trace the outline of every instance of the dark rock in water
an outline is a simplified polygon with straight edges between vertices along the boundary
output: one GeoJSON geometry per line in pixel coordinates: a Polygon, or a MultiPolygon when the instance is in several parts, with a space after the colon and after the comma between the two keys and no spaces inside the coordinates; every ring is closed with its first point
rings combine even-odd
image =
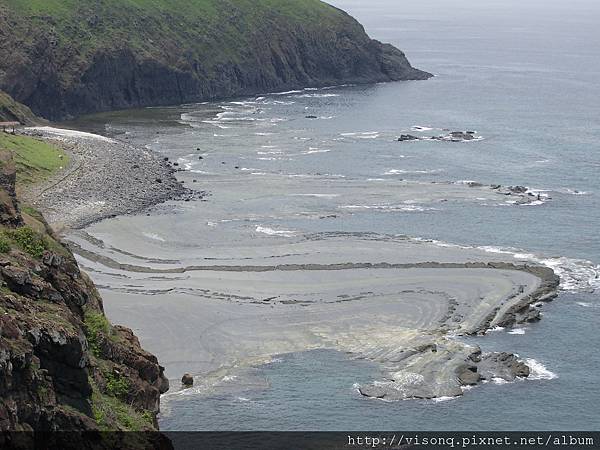
{"type": "Polygon", "coordinates": [[[402,134],[398,139],[399,142],[408,141],[419,140],[419,138],[415,136],[408,134],[402,134]]]}
{"type": "Polygon", "coordinates": [[[358,388],[360,394],[366,397],[381,399],[385,398],[387,391],[386,389],[373,385],[367,386],[362,386],[358,388]]]}
{"type": "Polygon", "coordinates": [[[479,383],[481,379],[481,375],[478,373],[478,369],[476,365],[470,365],[466,364],[461,366],[457,370],[457,375],[459,380],[462,385],[475,385],[479,383]]]}
{"type": "Polygon", "coordinates": [[[457,140],[473,140],[474,138],[474,134],[475,133],[471,132],[454,131],[450,133],[451,138],[457,140]]]}
{"type": "Polygon", "coordinates": [[[162,179],[158,178],[157,178],[154,180],[158,183],[162,183],[162,179]]]}
{"type": "Polygon", "coordinates": [[[194,380],[192,375],[188,373],[184,374],[181,381],[183,386],[186,387],[192,387],[194,383],[194,380]]]}
{"type": "Polygon", "coordinates": [[[513,193],[522,194],[526,193],[528,190],[528,188],[524,186],[510,186],[506,188],[508,189],[507,190],[513,193]]]}
{"type": "Polygon", "coordinates": [[[521,361],[513,354],[502,352],[500,353],[492,353],[484,355],[481,362],[479,364],[479,372],[482,379],[489,380],[496,378],[500,378],[506,381],[513,381],[518,377],[525,378],[530,375],[530,369],[525,363],[521,361]]]}
{"type": "Polygon", "coordinates": [[[306,116],[305,117],[305,118],[310,119],[316,119],[319,117],[312,115],[308,115],[306,116]]]}

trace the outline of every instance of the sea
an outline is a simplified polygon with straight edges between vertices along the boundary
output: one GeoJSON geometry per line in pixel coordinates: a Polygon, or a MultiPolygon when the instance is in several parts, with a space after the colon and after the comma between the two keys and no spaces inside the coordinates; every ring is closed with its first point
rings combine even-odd
{"type": "MultiPolygon", "coordinates": [[[[359,20],[372,37],[403,49],[414,66],[436,75],[429,80],[264,93],[252,97],[96,115],[81,120],[80,125],[159,152],[184,170],[176,175],[190,188],[209,191],[210,197],[190,202],[171,202],[174,220],[162,230],[151,215],[144,225],[146,238],[168,248],[218,245],[219,238],[229,243],[248,239],[248,232],[273,240],[304,233],[344,232],[410,236],[438,243],[483,248],[492,253],[528,255],[532,261],[552,266],[563,278],[559,297],[544,309],[543,321],[511,330],[496,330],[474,340],[486,351],[511,351],[526,359],[534,370],[531,379],[502,384],[490,383],[468,390],[462,398],[387,402],[361,397],[356,388],[381,376],[379,365],[328,349],[280,355],[266,364],[248,367],[225,378],[220,385],[193,395],[166,397],[160,419],[161,430],[510,430],[599,430],[600,362],[598,327],[600,320],[600,57],[600,2],[593,0],[443,0],[331,0],[359,20]],[[428,182],[468,182],[526,187],[540,197],[529,205],[449,202],[426,208],[416,203],[399,205],[379,199],[378,191],[389,193],[389,182],[401,179],[428,182]],[[474,131],[477,139],[466,142],[423,140],[398,142],[401,133],[424,137],[445,135],[450,131],[474,131]],[[232,217],[217,224],[210,221],[212,207],[232,217]],[[342,205],[336,195],[346,188],[355,196],[342,205]],[[329,215],[332,203],[347,213],[329,215]]],[[[131,223],[123,219],[114,233],[131,223]]]]}

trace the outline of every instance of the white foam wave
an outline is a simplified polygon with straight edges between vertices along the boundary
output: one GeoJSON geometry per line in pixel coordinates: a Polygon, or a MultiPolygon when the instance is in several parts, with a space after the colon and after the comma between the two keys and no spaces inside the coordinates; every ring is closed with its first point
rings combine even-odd
{"type": "Polygon", "coordinates": [[[420,126],[416,125],[414,126],[412,126],[411,129],[412,131],[416,131],[420,132],[429,131],[433,130],[434,128],[424,126],[420,126]]]}
{"type": "Polygon", "coordinates": [[[330,149],[322,149],[310,147],[309,150],[301,152],[304,155],[316,154],[321,153],[327,153],[331,151],[330,149]]]}
{"type": "Polygon", "coordinates": [[[291,237],[297,234],[295,231],[287,230],[275,230],[269,227],[257,226],[256,228],[256,232],[266,234],[272,236],[291,237]]]}
{"type": "Polygon", "coordinates": [[[550,380],[558,378],[558,375],[547,369],[543,364],[536,360],[531,358],[527,358],[525,362],[530,369],[530,374],[528,378],[530,380],[550,380]]]}
{"type": "Polygon", "coordinates": [[[441,397],[434,398],[431,400],[435,403],[437,403],[444,402],[454,400],[460,397],[458,396],[453,396],[455,397],[447,396],[443,396],[441,397]]]}
{"type": "Polygon", "coordinates": [[[526,330],[522,328],[515,328],[508,332],[508,334],[515,335],[524,335],[526,332],[526,330]]]}
{"type": "Polygon", "coordinates": [[[323,94],[319,94],[315,93],[316,94],[310,94],[306,93],[304,94],[298,95],[295,97],[302,98],[324,98],[335,97],[339,97],[339,94],[327,93],[323,94]]]}
{"type": "Polygon", "coordinates": [[[335,198],[341,196],[338,194],[324,194],[312,193],[308,193],[306,194],[292,194],[292,196],[303,197],[308,197],[327,198],[335,198]]]}
{"type": "Polygon", "coordinates": [[[300,90],[289,90],[291,91],[277,92],[270,93],[267,95],[285,95],[302,93],[304,91],[300,90]]]}
{"type": "Polygon", "coordinates": [[[430,174],[439,173],[443,171],[442,169],[417,170],[395,169],[391,169],[387,171],[382,175],[387,175],[408,174],[430,174]]]}
{"type": "Polygon", "coordinates": [[[563,257],[545,257],[525,252],[519,249],[490,246],[464,246],[435,240],[415,238],[416,241],[422,241],[432,243],[438,246],[444,247],[470,249],[476,249],[491,253],[509,255],[516,259],[533,262],[553,269],[556,274],[560,277],[560,289],[568,291],[587,290],[600,288],[600,266],[590,261],[586,260],[563,257]]]}
{"type": "Polygon", "coordinates": [[[355,210],[370,210],[391,211],[414,212],[422,212],[430,210],[433,210],[433,208],[428,208],[417,205],[405,204],[400,205],[378,204],[372,205],[345,205],[338,207],[342,209],[355,210]]]}

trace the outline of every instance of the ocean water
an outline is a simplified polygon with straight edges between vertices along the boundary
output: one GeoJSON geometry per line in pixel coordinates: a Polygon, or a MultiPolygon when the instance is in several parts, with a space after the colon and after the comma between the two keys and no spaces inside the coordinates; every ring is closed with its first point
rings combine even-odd
{"type": "Polygon", "coordinates": [[[430,81],[310,89],[209,103],[97,115],[78,122],[79,126],[120,137],[162,153],[186,170],[177,175],[187,186],[212,192],[206,202],[172,203],[160,213],[177,217],[174,221],[140,217],[106,222],[92,229],[105,237],[132,227],[143,227],[148,244],[185,251],[191,247],[219,247],[221,242],[246,244],[250,239],[273,239],[318,232],[401,234],[448,243],[530,255],[533,260],[554,266],[563,277],[563,289],[557,300],[546,308],[542,322],[511,331],[499,330],[475,341],[484,349],[516,352],[535,368],[532,380],[500,385],[492,383],[472,389],[461,398],[444,401],[407,401],[391,403],[361,398],[355,385],[376,379],[382,368],[345,354],[323,350],[283,355],[269,364],[243,369],[196,395],[166,395],[160,424],[163,430],[293,430],[391,429],[448,430],[599,429],[597,406],[600,402],[600,387],[597,325],[600,319],[600,240],[597,233],[600,222],[600,59],[599,37],[600,3],[592,1],[444,1],[340,0],[332,2],[358,18],[373,37],[401,47],[415,66],[436,74],[430,81]],[[400,179],[442,182],[476,181],[486,184],[523,185],[540,195],[540,200],[524,207],[503,202],[446,202],[431,207],[416,197],[412,203],[393,203],[393,185],[400,179]],[[474,130],[481,139],[472,142],[396,141],[399,134],[440,135],[451,130],[474,130]],[[223,221],[211,222],[211,215],[216,209],[223,221]]]}

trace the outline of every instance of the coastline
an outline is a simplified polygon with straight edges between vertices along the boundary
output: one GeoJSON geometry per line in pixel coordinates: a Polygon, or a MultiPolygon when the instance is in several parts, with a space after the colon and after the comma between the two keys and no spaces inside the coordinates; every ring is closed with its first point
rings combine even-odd
{"type": "MultiPolygon", "coordinates": [[[[436,320],[420,332],[412,325],[385,331],[368,319],[374,328],[369,333],[383,333],[396,349],[381,347],[374,353],[392,353],[392,357],[382,359],[396,371],[388,375],[392,384],[384,388],[381,382],[359,389],[363,396],[388,399],[453,397],[462,394],[462,387],[477,384],[486,378],[475,380],[466,373],[465,364],[481,365],[488,378],[499,376],[509,380],[529,373],[513,354],[481,356],[481,350],[455,341],[449,335],[482,335],[494,327],[508,327],[539,320],[542,315],[538,303],[552,300],[557,294],[560,279],[551,268],[526,262],[511,263],[508,258],[477,255],[476,259],[464,249],[433,250],[431,245],[420,242],[410,257],[376,260],[373,253],[361,262],[348,262],[337,255],[318,263],[311,261],[283,261],[277,265],[251,264],[205,265],[181,265],[176,261],[147,258],[123,251],[120,256],[142,260],[147,266],[121,262],[81,245],[82,240],[72,239],[78,233],[93,247],[104,248],[104,244],[83,231],[69,234],[69,245],[95,280],[106,298],[109,291],[120,292],[127,309],[132,306],[127,297],[137,295],[130,289],[107,285],[96,279],[99,266],[120,272],[125,280],[150,274],[159,274],[167,280],[169,275],[215,273],[234,278],[241,274],[262,274],[268,279],[272,273],[305,276],[309,273],[328,273],[332,279],[346,277],[340,273],[386,272],[397,273],[400,281],[390,279],[390,283],[413,285],[424,274],[435,277],[438,288],[418,301],[437,303],[439,292],[451,292],[453,288],[443,273],[452,273],[464,283],[485,286],[486,279],[494,286],[502,276],[514,280],[490,303],[479,304],[475,298],[462,298],[460,307],[452,295],[444,293],[443,307],[437,307],[436,320]],[[416,387],[399,386],[395,378],[409,366],[425,374],[442,373],[416,387]],[[432,358],[430,348],[447,348],[432,358]],[[528,281],[519,282],[517,273],[526,274],[528,281]],[[468,280],[472,274],[481,273],[481,279],[468,280]]],[[[26,134],[59,143],[73,158],[69,167],[28,194],[49,218],[52,225],[75,231],[106,218],[135,213],[168,200],[191,200],[195,194],[185,189],[175,177],[176,170],[163,158],[150,151],[137,148],[117,140],[82,132],[44,127],[25,130],[26,134]],[[125,175],[133,183],[119,183],[125,175]]],[[[290,347],[281,347],[269,338],[268,331],[263,337],[270,350],[265,353],[238,355],[232,360],[224,356],[217,365],[201,370],[192,366],[191,371],[200,378],[234,364],[249,364],[290,351],[304,351],[316,348],[329,348],[327,342],[333,339],[339,343],[332,347],[351,353],[360,358],[372,359],[367,349],[382,338],[356,345],[362,338],[355,336],[345,343],[337,337],[338,329],[330,336],[318,336],[320,332],[311,331],[315,336],[307,341],[300,339],[290,347]]],[[[149,348],[162,359],[167,356],[167,372],[173,355],[149,343],[149,348]]],[[[112,311],[113,300],[107,304],[112,319],[131,325],[130,319],[112,311]]],[[[344,299],[335,302],[343,308],[351,304],[348,315],[362,314],[353,310],[355,303],[344,299]]],[[[404,306],[393,306],[396,315],[413,314],[404,306]]],[[[223,343],[212,353],[228,354],[223,343]]],[[[490,188],[472,185],[463,188],[467,191],[490,188]]],[[[142,338],[147,338],[144,331],[150,322],[146,322],[140,329],[142,338]]],[[[281,307],[292,307],[297,303],[283,301],[281,307]]],[[[426,293],[429,286],[428,282],[418,281],[426,293]]],[[[237,315],[237,309],[234,305],[228,314],[237,315]]],[[[281,292],[270,291],[264,294],[275,295],[281,292]]],[[[160,293],[148,286],[148,292],[160,293]]],[[[390,304],[383,302],[382,308],[389,308],[390,304]]],[[[148,309],[138,304],[137,310],[148,309]]]]}
{"type": "Polygon", "coordinates": [[[119,140],[85,132],[49,127],[30,127],[20,131],[21,135],[42,139],[58,146],[70,155],[70,165],[43,182],[27,188],[23,194],[25,200],[43,212],[47,220],[58,233],[70,229],[81,229],[104,219],[121,215],[139,213],[153,206],[172,200],[182,200],[187,201],[204,197],[205,193],[186,189],[174,176],[176,170],[163,158],[154,152],[133,146],[119,140]]]}

